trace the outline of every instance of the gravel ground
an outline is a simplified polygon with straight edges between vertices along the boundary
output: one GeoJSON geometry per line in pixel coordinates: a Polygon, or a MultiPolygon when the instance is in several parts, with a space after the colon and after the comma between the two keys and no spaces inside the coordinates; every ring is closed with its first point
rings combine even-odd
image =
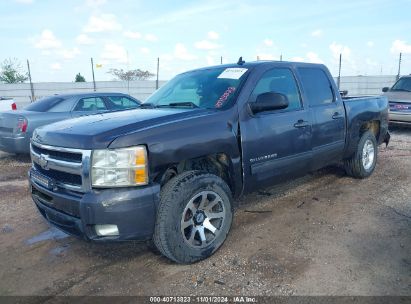
{"type": "Polygon", "coordinates": [[[213,257],[193,265],[177,265],[149,251],[145,245],[134,243],[112,244],[92,244],[70,237],[48,226],[35,209],[28,193],[26,172],[30,165],[29,158],[0,153],[0,295],[238,295],[411,295],[411,129],[397,128],[392,131],[392,140],[388,148],[381,146],[376,172],[367,180],[355,180],[345,176],[343,170],[337,166],[324,169],[287,184],[261,190],[241,199],[239,208],[236,212],[231,232],[225,244],[213,257]]]}

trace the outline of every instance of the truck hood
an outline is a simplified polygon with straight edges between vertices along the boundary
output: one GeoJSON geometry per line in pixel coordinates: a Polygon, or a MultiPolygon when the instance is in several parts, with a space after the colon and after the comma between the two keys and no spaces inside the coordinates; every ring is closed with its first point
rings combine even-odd
{"type": "Polygon", "coordinates": [[[397,91],[389,91],[385,93],[382,95],[386,96],[389,101],[402,102],[411,102],[411,92],[397,91]]]}
{"type": "Polygon", "coordinates": [[[203,109],[183,109],[167,108],[165,109],[139,109],[86,116],[59,122],[38,128],[33,134],[33,141],[46,145],[71,148],[86,149],[103,149],[108,147],[112,141],[120,136],[168,124],[177,121],[189,119],[193,119],[200,116],[209,115],[214,111],[203,109]]]}

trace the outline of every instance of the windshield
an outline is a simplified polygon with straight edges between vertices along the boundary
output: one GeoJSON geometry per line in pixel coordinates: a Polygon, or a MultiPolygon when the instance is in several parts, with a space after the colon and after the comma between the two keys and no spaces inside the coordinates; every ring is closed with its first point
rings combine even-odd
{"type": "Polygon", "coordinates": [[[247,68],[228,68],[222,67],[203,70],[199,70],[185,73],[178,75],[168,82],[146,100],[143,106],[148,105],[155,107],[188,107],[195,108],[197,107],[211,109],[219,109],[228,107],[234,102],[236,94],[246,76],[247,68]]]}
{"type": "Polygon", "coordinates": [[[46,97],[32,103],[24,108],[24,110],[38,112],[45,112],[47,111],[58,103],[63,100],[61,97],[46,97]]]}
{"type": "Polygon", "coordinates": [[[391,91],[406,91],[411,92],[411,77],[406,77],[400,79],[395,83],[391,89],[391,91]]]}

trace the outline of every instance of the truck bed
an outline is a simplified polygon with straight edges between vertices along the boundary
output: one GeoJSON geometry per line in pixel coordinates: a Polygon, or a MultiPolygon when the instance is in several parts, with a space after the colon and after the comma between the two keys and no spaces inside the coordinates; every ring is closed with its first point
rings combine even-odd
{"type": "Polygon", "coordinates": [[[379,136],[382,134],[387,134],[388,126],[388,99],[384,96],[348,96],[343,98],[346,113],[347,127],[346,149],[345,150],[344,156],[348,157],[353,154],[357,146],[361,132],[360,128],[366,123],[371,123],[376,122],[376,128],[378,129],[377,140],[379,144],[387,140],[384,136],[379,136]]]}

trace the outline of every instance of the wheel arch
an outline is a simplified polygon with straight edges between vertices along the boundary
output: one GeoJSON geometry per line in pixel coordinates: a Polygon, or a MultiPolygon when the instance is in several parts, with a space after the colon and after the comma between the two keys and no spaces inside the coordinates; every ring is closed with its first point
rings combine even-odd
{"type": "Polygon", "coordinates": [[[353,126],[349,130],[349,134],[347,134],[347,143],[346,148],[343,159],[349,159],[355,153],[360,140],[362,136],[365,132],[369,131],[373,133],[376,139],[377,143],[380,142],[380,138],[383,134],[382,133],[381,122],[377,118],[373,120],[352,122],[353,126]]]}
{"type": "Polygon", "coordinates": [[[367,131],[371,131],[374,135],[378,143],[380,135],[380,121],[378,120],[370,120],[372,121],[363,122],[359,129],[359,138],[367,131]]]}
{"type": "Polygon", "coordinates": [[[197,171],[201,171],[216,175],[225,181],[229,187],[233,196],[238,195],[237,190],[238,186],[236,183],[233,162],[231,158],[228,154],[222,152],[220,153],[215,153],[193,158],[183,160],[177,163],[171,164],[163,169],[156,177],[154,181],[158,183],[162,186],[174,177],[184,172],[195,170],[197,171]]]}

